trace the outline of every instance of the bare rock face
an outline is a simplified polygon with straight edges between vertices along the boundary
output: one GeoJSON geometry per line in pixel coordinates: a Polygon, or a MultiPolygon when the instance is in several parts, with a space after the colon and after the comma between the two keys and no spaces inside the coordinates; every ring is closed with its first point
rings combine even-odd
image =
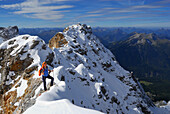
{"type": "Polygon", "coordinates": [[[12,26],[14,27],[9,26],[8,28],[0,27],[0,37],[5,38],[3,39],[7,40],[16,36],[17,34],[18,36],[19,31],[17,26],[12,26]]]}
{"type": "Polygon", "coordinates": [[[63,34],[59,32],[60,33],[58,33],[49,40],[49,46],[52,50],[53,46],[55,48],[63,47],[64,44],[65,46],[68,42],[64,37],[64,35],[63,34]]]}
{"type": "MultiPolygon", "coordinates": [[[[0,49],[0,54],[1,58],[0,63],[1,68],[0,70],[1,74],[0,93],[0,103],[2,108],[5,109],[4,112],[5,113],[12,113],[17,107],[18,106],[13,105],[21,99],[22,98],[17,98],[17,91],[12,91],[7,94],[4,94],[14,86],[19,80],[22,76],[26,76],[23,74],[32,75],[31,71],[30,73],[28,68],[28,71],[26,68],[33,63],[33,58],[29,57],[29,53],[26,58],[22,60],[20,58],[21,55],[24,54],[22,49],[14,56],[10,55],[12,51],[13,51],[20,45],[15,45],[10,48],[6,49],[0,49]],[[19,76],[20,74],[20,78],[19,76]]],[[[38,65],[32,69],[30,68],[33,72],[33,69],[37,71],[38,65]]],[[[20,86],[21,85],[17,85],[16,88],[20,86]]],[[[11,41],[10,40],[8,44],[10,44],[11,41]]]]}

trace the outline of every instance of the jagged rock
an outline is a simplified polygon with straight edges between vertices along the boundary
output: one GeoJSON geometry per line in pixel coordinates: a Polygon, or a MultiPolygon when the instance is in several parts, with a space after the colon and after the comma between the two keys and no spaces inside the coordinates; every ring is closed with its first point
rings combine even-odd
{"type": "Polygon", "coordinates": [[[54,53],[49,53],[45,61],[47,62],[47,64],[53,67],[52,63],[54,58],[54,53]]]}
{"type": "Polygon", "coordinates": [[[39,44],[40,41],[33,41],[33,43],[30,48],[31,49],[32,49],[39,44]]]}
{"type": "Polygon", "coordinates": [[[23,79],[28,79],[32,76],[34,75],[33,72],[33,71],[37,70],[35,71],[38,71],[38,66],[32,66],[34,67],[26,68],[23,74],[23,79]]]}
{"type": "Polygon", "coordinates": [[[68,42],[65,38],[63,34],[59,32],[60,33],[58,33],[49,40],[49,46],[52,50],[53,46],[55,48],[63,47],[64,44],[65,46],[68,42]]]}
{"type": "Polygon", "coordinates": [[[0,37],[5,38],[3,39],[7,40],[16,36],[17,34],[18,36],[19,30],[17,26],[12,26],[14,27],[9,26],[8,28],[0,27],[0,37]]]}
{"type": "Polygon", "coordinates": [[[40,62],[36,57],[40,54],[44,56],[45,57],[41,59],[43,63],[46,59],[49,64],[52,64],[53,59],[54,55],[51,49],[47,47],[44,41],[43,41],[39,38],[35,36],[23,35],[24,36],[19,36],[17,37],[4,42],[4,44],[0,45],[0,57],[1,55],[0,64],[0,76],[1,74],[0,81],[0,99],[1,109],[2,107],[3,111],[0,110],[0,113],[11,113],[15,112],[16,113],[22,113],[28,108],[34,104],[35,102],[36,97],[38,97],[37,94],[35,96],[35,90],[39,87],[42,82],[41,78],[31,78],[35,75],[35,71],[38,71],[38,69],[40,62]],[[19,88],[26,88],[19,92],[18,94],[19,91],[15,91],[19,88]],[[45,52],[47,51],[48,53],[45,52]]]}
{"type": "Polygon", "coordinates": [[[5,114],[9,113],[7,114],[12,114],[15,110],[17,106],[14,105],[14,103],[18,101],[17,96],[17,91],[15,90],[16,91],[12,91],[7,94],[8,95],[3,95],[2,99],[3,99],[1,103],[2,103],[1,106],[4,110],[5,109],[4,111],[3,109],[3,113],[5,114]]]}
{"type": "Polygon", "coordinates": [[[31,98],[34,97],[35,94],[35,90],[39,87],[42,82],[43,81],[39,78],[40,79],[35,79],[31,78],[29,79],[27,85],[28,83],[28,87],[26,89],[24,94],[21,98],[22,100],[17,108],[17,110],[15,111],[22,113],[27,109],[34,104],[35,104],[36,98],[36,97],[38,97],[37,95],[35,98],[31,98]]]}
{"type": "Polygon", "coordinates": [[[62,31],[65,32],[69,30],[69,27],[67,27],[62,31]]]}

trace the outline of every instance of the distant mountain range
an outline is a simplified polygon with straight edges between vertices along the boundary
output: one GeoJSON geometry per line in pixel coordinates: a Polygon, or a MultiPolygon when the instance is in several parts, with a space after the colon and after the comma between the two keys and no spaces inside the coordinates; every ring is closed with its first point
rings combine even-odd
{"type": "Polygon", "coordinates": [[[111,43],[109,46],[109,48],[115,55],[117,59],[120,63],[122,65],[126,68],[130,70],[134,70],[139,72],[135,72],[136,76],[140,77],[145,79],[146,77],[148,78],[161,80],[159,79],[170,79],[169,75],[170,73],[170,40],[166,39],[160,39],[156,34],[152,33],[148,34],[142,33],[136,33],[127,39],[123,41],[111,43]]]}
{"type": "Polygon", "coordinates": [[[133,71],[134,71],[134,75],[144,82],[144,87],[146,91],[152,91],[153,94],[156,94],[155,100],[159,100],[163,99],[162,97],[163,95],[166,100],[170,99],[170,90],[166,90],[167,85],[170,86],[170,40],[166,39],[162,39],[157,35],[154,33],[147,34],[143,33],[135,33],[135,34],[131,36],[127,39],[122,41],[111,43],[108,47],[116,57],[116,58],[122,66],[128,70],[133,71]],[[146,87],[146,83],[147,81],[153,85],[147,85],[149,87],[146,87]],[[162,88],[160,94],[160,90],[157,88],[162,88]]]}
{"type": "Polygon", "coordinates": [[[99,28],[94,28],[93,31],[93,33],[103,42],[101,43],[105,43],[115,41],[119,41],[124,40],[135,34],[135,32],[138,33],[145,33],[147,34],[154,33],[159,36],[160,39],[170,39],[170,29],[158,28],[157,29],[153,28],[136,28],[132,27],[112,28],[107,28],[97,27],[99,28]]]}
{"type": "Polygon", "coordinates": [[[58,32],[63,30],[63,28],[22,28],[22,30],[21,28],[19,32],[21,36],[22,35],[27,34],[38,36],[42,38],[47,44],[49,40],[58,32]]]}
{"type": "MultiPolygon", "coordinates": [[[[149,34],[150,33],[154,33],[160,37],[158,38],[165,39],[170,39],[170,29],[158,28],[157,29],[153,28],[143,28],[125,27],[113,27],[109,28],[105,27],[97,27],[92,29],[94,35],[96,35],[105,46],[108,45],[108,42],[119,41],[124,40],[133,35],[135,33],[133,32],[141,33],[145,33],[149,34]]],[[[54,36],[56,32],[62,31],[65,28],[22,28],[20,29],[19,30],[19,34],[21,35],[25,34],[36,35],[42,38],[47,44],[49,40],[50,39],[54,36]]]]}

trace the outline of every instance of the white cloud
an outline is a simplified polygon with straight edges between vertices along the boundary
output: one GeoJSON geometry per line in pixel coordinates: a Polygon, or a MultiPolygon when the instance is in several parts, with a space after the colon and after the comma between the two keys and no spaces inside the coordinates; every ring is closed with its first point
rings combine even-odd
{"type": "Polygon", "coordinates": [[[110,10],[114,10],[119,8],[108,7],[107,8],[103,8],[99,10],[92,11],[86,12],[92,14],[99,13],[106,12],[110,10]]]}
{"type": "Polygon", "coordinates": [[[53,20],[60,19],[65,16],[61,13],[68,12],[70,11],[65,9],[72,8],[75,6],[71,5],[51,5],[54,3],[58,3],[68,1],[70,0],[27,0],[25,1],[21,3],[6,5],[1,5],[0,7],[5,9],[9,9],[16,10],[12,13],[17,14],[24,14],[25,17],[32,18],[36,18],[48,20],[53,20]],[[62,9],[62,11],[60,11],[58,10],[62,9]]]}
{"type": "Polygon", "coordinates": [[[105,14],[85,14],[87,15],[82,15],[76,18],[79,19],[77,18],[81,18],[84,17],[82,18],[87,17],[98,17],[103,15],[105,14]]]}
{"type": "Polygon", "coordinates": [[[39,6],[40,5],[42,4],[39,4],[38,0],[27,0],[27,1],[20,3],[8,5],[2,5],[0,6],[1,8],[10,9],[21,9],[26,7],[30,8],[39,6]]]}
{"type": "Polygon", "coordinates": [[[112,10],[117,9],[119,8],[108,7],[106,8],[102,8],[106,10],[112,10]]]}
{"type": "Polygon", "coordinates": [[[164,6],[154,5],[132,5],[134,6],[130,6],[121,8],[107,7],[103,8],[99,10],[89,11],[86,13],[91,14],[101,14],[105,15],[109,14],[122,13],[138,13],[145,12],[147,10],[148,11],[149,9],[150,12],[155,11],[151,9],[155,9],[163,7],[164,6]]]}
{"type": "Polygon", "coordinates": [[[116,2],[122,5],[128,6],[137,5],[144,5],[145,1],[146,0],[101,0],[99,1],[104,1],[108,2],[106,1],[112,2],[116,2]]]}
{"type": "Polygon", "coordinates": [[[140,5],[136,6],[131,7],[135,9],[144,8],[148,8],[146,9],[155,8],[161,8],[163,6],[158,6],[146,5],[140,5]]]}
{"type": "Polygon", "coordinates": [[[34,18],[38,18],[46,20],[56,20],[60,19],[64,17],[64,15],[60,14],[50,15],[52,14],[43,14],[37,13],[39,14],[33,14],[30,16],[27,15],[27,17],[34,18]]]}
{"type": "Polygon", "coordinates": [[[128,9],[124,8],[126,9],[122,9],[111,11],[109,12],[112,13],[122,13],[135,12],[139,12],[141,10],[133,9],[129,8],[131,9],[126,8],[128,9]]]}
{"type": "Polygon", "coordinates": [[[114,20],[125,19],[134,18],[134,17],[130,15],[131,16],[121,16],[111,17],[107,17],[104,19],[110,20],[114,20]]]}
{"type": "MultiPolygon", "coordinates": [[[[61,12],[62,11],[54,11],[60,9],[72,8],[74,6],[63,5],[61,6],[42,6],[30,8],[25,7],[27,8],[22,8],[22,10],[20,11],[16,11],[13,13],[18,14],[34,13],[38,13],[49,14],[53,12],[54,14],[54,12],[57,13],[61,12]]],[[[67,12],[65,10],[63,11],[62,12],[67,12]]],[[[68,13],[68,10],[67,11],[68,13]]]]}

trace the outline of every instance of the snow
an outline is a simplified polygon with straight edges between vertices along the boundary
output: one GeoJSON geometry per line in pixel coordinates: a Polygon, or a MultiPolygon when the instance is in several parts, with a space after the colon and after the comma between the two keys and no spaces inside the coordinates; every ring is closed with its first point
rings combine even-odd
{"type": "Polygon", "coordinates": [[[10,75],[7,75],[7,77],[8,81],[4,82],[6,83],[6,85],[14,84],[14,80],[11,79],[10,75]]]}
{"type": "Polygon", "coordinates": [[[100,90],[101,92],[100,86],[102,86],[102,83],[95,83],[95,87],[97,91],[97,94],[99,94],[100,90]]]}
{"type": "Polygon", "coordinates": [[[23,60],[27,57],[28,54],[30,54],[29,56],[30,58],[34,58],[34,60],[33,65],[30,65],[30,67],[34,65],[37,65],[42,62],[45,61],[46,58],[49,53],[52,53],[52,50],[49,48],[46,49],[48,50],[44,50],[43,51],[42,46],[45,45],[45,42],[37,36],[24,35],[20,35],[20,36],[15,37],[11,39],[6,42],[3,42],[0,46],[1,49],[5,49],[6,47],[8,49],[14,46],[19,45],[9,54],[13,56],[14,56],[23,49],[25,49],[23,50],[28,52],[26,52],[22,55],[21,55],[20,59],[23,60]],[[30,49],[30,48],[32,45],[34,41],[38,41],[40,43],[33,48],[35,49],[30,49]],[[14,44],[10,45],[8,43],[9,41],[13,41],[15,40],[14,44]],[[29,38],[27,40],[23,38],[25,37],[29,38]]]}
{"type": "Polygon", "coordinates": [[[22,79],[21,81],[21,85],[23,86],[18,87],[17,90],[17,97],[18,97],[22,96],[25,92],[25,88],[26,89],[28,85],[27,84],[27,80],[22,79]]]}
{"type": "Polygon", "coordinates": [[[22,75],[18,75],[16,79],[15,80],[15,81],[19,79],[21,76],[22,75]]]}
{"type": "Polygon", "coordinates": [[[117,96],[117,92],[114,91],[113,93],[116,97],[117,96]]]}
{"type": "Polygon", "coordinates": [[[140,113],[140,111],[136,108],[133,109],[138,113],[140,113]]]}
{"type": "Polygon", "coordinates": [[[85,66],[83,64],[79,64],[75,69],[81,76],[84,76],[88,74],[88,71],[87,71],[85,66]]]}
{"type": "MultiPolygon", "coordinates": [[[[14,71],[9,71],[9,74],[7,76],[8,81],[4,82],[6,83],[6,85],[14,84],[14,80],[10,79],[12,78],[10,77],[15,75],[14,71]]],[[[1,77],[1,76],[0,75],[0,77],[1,77]]]]}
{"type": "Polygon", "coordinates": [[[15,88],[15,86],[10,89],[6,94],[10,93],[9,92],[17,90],[17,97],[21,97],[25,92],[25,88],[26,89],[28,85],[27,84],[27,80],[25,80],[21,78],[20,81],[16,84],[17,86],[20,82],[21,84],[19,87],[15,88]]]}
{"type": "Polygon", "coordinates": [[[14,71],[10,71],[9,74],[10,76],[14,76],[15,74],[15,72],[14,71]]]}
{"type": "Polygon", "coordinates": [[[161,108],[155,107],[150,107],[150,108],[154,114],[170,114],[170,110],[169,112],[165,107],[159,107],[161,108]]]}
{"type": "Polygon", "coordinates": [[[0,37],[0,44],[4,42],[4,39],[0,37]]]}
{"type": "Polygon", "coordinates": [[[19,102],[17,102],[13,105],[15,106],[19,106],[19,102]]]}
{"type": "Polygon", "coordinates": [[[150,44],[153,43],[148,39],[145,40],[150,44]]]}
{"type": "Polygon", "coordinates": [[[165,108],[169,110],[170,112],[170,101],[164,106],[161,107],[164,108],[165,108]]]}
{"type": "MultiPolygon", "coordinates": [[[[8,45],[8,42],[3,42],[0,46],[0,48],[9,48],[15,45],[19,45],[12,51],[11,56],[15,56],[18,52],[23,49],[27,52],[20,57],[23,61],[28,53],[31,58],[33,58],[33,62],[28,68],[34,66],[38,66],[39,70],[43,61],[44,62],[49,54],[50,53],[54,53],[54,58],[51,64],[53,64],[54,68],[54,72],[50,74],[54,79],[55,85],[53,86],[47,91],[43,93],[37,99],[36,96],[43,87],[43,83],[35,90],[35,94],[32,99],[36,98],[36,103],[32,106],[26,110],[25,114],[48,113],[64,113],[68,114],[85,113],[100,113],[101,109],[105,113],[109,112],[110,113],[129,113],[131,114],[142,113],[142,109],[136,105],[139,104],[146,107],[150,111],[155,112],[159,110],[159,108],[155,108],[149,107],[144,100],[145,95],[136,82],[132,78],[129,71],[124,70],[118,63],[117,61],[113,60],[114,56],[109,50],[105,48],[95,36],[89,32],[90,33],[85,34],[85,32],[81,30],[83,26],[79,25],[73,25],[69,26],[69,30],[65,32],[61,32],[65,37],[68,42],[68,44],[60,48],[55,49],[51,50],[48,46],[45,51],[41,48],[45,43],[43,40],[36,36],[24,35],[18,36],[14,38],[9,40],[10,41],[16,40],[13,45],[8,45]],[[29,48],[33,43],[33,41],[39,41],[39,44],[32,49],[29,48]],[[137,90],[129,91],[135,86],[137,90]],[[23,37],[29,37],[26,41],[23,37]],[[72,41],[76,40],[76,42],[72,41]]],[[[11,91],[17,90],[17,97],[22,96],[24,92],[27,87],[27,81],[22,78],[17,83],[17,85],[21,82],[21,86],[17,87],[13,86],[7,93],[11,91]]],[[[38,75],[38,71],[34,71],[35,76],[34,74],[33,78],[40,78],[38,75]]],[[[47,86],[51,80],[47,79],[47,86]]],[[[91,31],[89,28],[85,31],[91,31]]],[[[12,71],[10,74],[15,75],[12,71]]],[[[49,66],[49,70],[53,68],[49,66]]],[[[18,106],[18,103],[14,104],[18,106]]]]}
{"type": "Polygon", "coordinates": [[[37,101],[35,105],[24,112],[24,114],[48,114],[46,113],[51,114],[102,114],[101,112],[89,109],[82,108],[72,104],[71,102],[70,104],[70,101],[66,99],[61,99],[63,100],[51,101],[37,101]]]}

